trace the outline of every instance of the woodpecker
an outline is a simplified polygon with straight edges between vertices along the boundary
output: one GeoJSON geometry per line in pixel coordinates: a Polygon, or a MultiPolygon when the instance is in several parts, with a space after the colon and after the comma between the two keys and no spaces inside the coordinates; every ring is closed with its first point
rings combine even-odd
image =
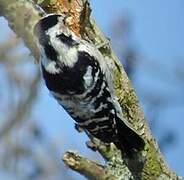
{"type": "Polygon", "coordinates": [[[75,121],[77,125],[84,129],[86,132],[105,143],[114,143],[118,148],[126,153],[129,151],[141,151],[144,147],[144,140],[136,132],[128,121],[124,117],[113,87],[112,73],[103,56],[99,50],[91,43],[79,37],[65,25],[64,21],[65,17],[61,14],[48,14],[37,22],[34,28],[34,34],[40,54],[40,64],[43,77],[47,87],[53,96],[58,102],[69,114],[75,121]]]}

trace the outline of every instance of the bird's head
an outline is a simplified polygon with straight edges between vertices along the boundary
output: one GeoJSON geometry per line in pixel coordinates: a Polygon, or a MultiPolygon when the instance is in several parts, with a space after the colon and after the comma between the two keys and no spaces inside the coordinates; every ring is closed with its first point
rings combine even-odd
{"type": "Polygon", "coordinates": [[[77,43],[78,38],[77,37],[74,33],[65,26],[64,21],[65,18],[64,15],[60,14],[49,14],[39,20],[36,24],[34,28],[34,34],[37,38],[40,44],[44,46],[46,44],[53,39],[57,40],[65,44],[65,45],[72,46],[76,45],[77,43]]]}
{"type": "Polygon", "coordinates": [[[42,55],[46,56],[46,58],[52,61],[55,61],[59,59],[59,61],[63,61],[65,64],[69,63],[71,63],[66,61],[70,61],[71,58],[65,57],[70,55],[75,56],[76,56],[76,50],[78,45],[80,41],[80,38],[76,35],[67,27],[64,25],[65,16],[61,14],[49,14],[44,17],[40,19],[37,23],[34,28],[34,36],[36,37],[36,41],[39,49],[40,49],[42,55]]]}

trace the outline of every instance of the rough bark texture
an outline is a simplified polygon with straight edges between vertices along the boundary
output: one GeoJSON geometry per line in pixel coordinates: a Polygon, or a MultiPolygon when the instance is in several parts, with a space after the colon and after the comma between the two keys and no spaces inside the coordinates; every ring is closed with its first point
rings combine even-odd
{"type": "MultiPolygon", "coordinates": [[[[90,16],[91,9],[90,9],[88,1],[82,0],[40,0],[39,5],[48,13],[62,13],[66,15],[66,25],[79,36],[95,44],[103,54],[107,63],[111,64],[115,90],[116,88],[116,94],[121,105],[124,116],[133,126],[140,136],[144,138],[146,144],[144,150],[141,152],[135,153],[133,158],[129,159],[126,155],[122,158],[120,153],[113,144],[109,146],[104,145],[96,139],[91,139],[96,145],[98,150],[106,161],[106,165],[100,165],[81,156],[73,152],[68,152],[64,155],[63,159],[66,165],[67,165],[72,169],[84,175],[90,179],[139,179],[145,180],[149,179],[153,180],[158,179],[164,180],[171,179],[183,179],[179,177],[171,170],[167,166],[152,135],[146,122],[142,111],[138,103],[138,100],[129,80],[121,64],[113,52],[108,41],[97,26],[94,21],[90,16]]],[[[34,25],[43,14],[38,7],[35,6],[36,0],[33,2],[26,0],[0,0],[0,7],[1,13],[8,21],[9,25],[16,34],[23,39],[25,43],[30,50],[37,61],[39,56],[37,49],[33,40],[33,36],[32,32],[34,25]]]]}

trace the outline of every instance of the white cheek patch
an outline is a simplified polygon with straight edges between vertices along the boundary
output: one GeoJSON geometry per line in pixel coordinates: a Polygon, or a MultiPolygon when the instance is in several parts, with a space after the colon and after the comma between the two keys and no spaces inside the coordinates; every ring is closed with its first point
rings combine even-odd
{"type": "Polygon", "coordinates": [[[58,62],[59,61],[64,65],[71,68],[74,66],[78,59],[78,55],[77,50],[74,46],[74,48],[71,47],[71,48],[66,45],[60,41],[57,37],[52,37],[51,39],[50,37],[51,44],[53,48],[54,48],[58,55],[57,58],[58,62]]]}
{"type": "MultiPolygon", "coordinates": [[[[57,36],[58,32],[57,30],[59,30],[61,25],[61,24],[58,23],[58,24],[48,30],[46,34],[50,37],[50,45],[54,48],[58,55],[57,60],[59,61],[65,66],[72,68],[74,66],[78,59],[78,53],[76,48],[74,47],[69,47],[62,42],[61,41],[57,36]]],[[[63,27],[62,32],[67,29],[63,27]]],[[[60,33],[61,35],[61,32],[60,33]]]]}

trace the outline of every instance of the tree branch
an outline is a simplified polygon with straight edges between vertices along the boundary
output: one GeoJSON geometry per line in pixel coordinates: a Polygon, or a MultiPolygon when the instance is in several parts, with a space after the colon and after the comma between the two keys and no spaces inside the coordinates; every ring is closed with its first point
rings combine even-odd
{"type": "Polygon", "coordinates": [[[108,177],[103,166],[100,165],[95,162],[81,156],[74,152],[68,151],[68,153],[67,151],[63,157],[63,160],[65,163],[67,165],[72,169],[78,172],[83,175],[89,179],[98,179],[99,176],[101,179],[105,179],[109,178],[114,179],[116,178],[112,176],[110,177],[108,177]]]}
{"type": "MultiPolygon", "coordinates": [[[[120,152],[113,145],[108,146],[98,143],[98,141],[94,141],[99,151],[107,161],[106,165],[102,166],[95,163],[74,153],[68,152],[64,155],[64,161],[68,166],[89,178],[96,179],[102,179],[105,177],[109,177],[119,179],[160,179],[180,179],[177,175],[168,168],[163,158],[146,122],[142,111],[138,103],[138,100],[129,80],[120,62],[115,55],[110,46],[108,41],[97,26],[94,21],[90,16],[91,10],[87,1],[83,0],[55,0],[51,1],[47,0],[42,0],[40,6],[48,13],[63,13],[68,17],[66,23],[69,28],[78,35],[85,39],[95,44],[103,54],[105,59],[110,66],[113,76],[113,82],[114,88],[123,112],[124,117],[129,121],[137,132],[146,141],[145,149],[141,152],[135,153],[134,158],[130,159],[125,156],[122,158],[120,152]],[[92,173],[90,170],[91,167],[95,167],[97,171],[92,173]]],[[[35,23],[40,17],[41,12],[34,4],[29,1],[23,0],[12,0],[6,1],[0,0],[0,8],[3,14],[7,19],[11,28],[21,37],[23,38],[26,44],[30,49],[36,59],[38,58],[38,53],[35,45],[33,41],[33,37],[32,30],[35,23]]]]}

